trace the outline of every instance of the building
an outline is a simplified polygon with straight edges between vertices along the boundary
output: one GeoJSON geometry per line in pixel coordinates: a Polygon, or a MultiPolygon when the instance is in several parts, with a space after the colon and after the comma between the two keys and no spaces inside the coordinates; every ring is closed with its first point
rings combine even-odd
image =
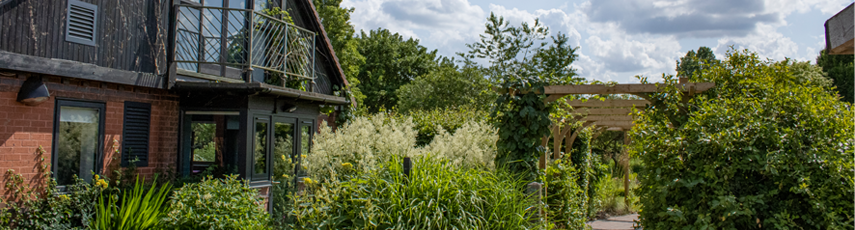
{"type": "Polygon", "coordinates": [[[39,147],[60,187],[71,182],[74,175],[87,180],[93,178],[93,172],[108,175],[111,169],[135,165],[141,175],[150,176],[156,173],[173,173],[183,176],[194,175],[213,165],[250,181],[264,196],[276,181],[272,173],[281,156],[295,158],[309,151],[311,139],[322,119],[332,119],[340,107],[349,103],[345,93],[347,83],[317,13],[310,0],[57,0],[53,1],[3,0],[0,4],[0,171],[12,169],[35,184],[40,163],[39,147]]]}

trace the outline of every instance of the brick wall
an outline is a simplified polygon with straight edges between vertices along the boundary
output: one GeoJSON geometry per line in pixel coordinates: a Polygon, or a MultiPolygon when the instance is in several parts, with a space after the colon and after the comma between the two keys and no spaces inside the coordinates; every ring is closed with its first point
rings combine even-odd
{"type": "MultiPolygon", "coordinates": [[[[104,136],[104,162],[102,173],[108,174],[119,167],[121,157],[115,152],[120,148],[122,132],[124,101],[151,103],[152,109],[149,160],[148,167],[139,167],[139,173],[150,178],[152,174],[174,169],[178,150],[178,97],[169,93],[165,90],[137,87],[52,76],[42,76],[51,96],[49,100],[36,106],[27,106],[15,101],[19,89],[28,74],[18,73],[0,72],[0,175],[11,169],[25,177],[28,182],[38,183],[37,170],[39,160],[36,153],[39,146],[43,146],[45,163],[50,163],[52,148],[54,110],[57,98],[72,99],[106,102],[106,112],[104,136]]],[[[4,183],[0,183],[0,191],[4,191],[5,177],[2,178],[4,183]]]]}

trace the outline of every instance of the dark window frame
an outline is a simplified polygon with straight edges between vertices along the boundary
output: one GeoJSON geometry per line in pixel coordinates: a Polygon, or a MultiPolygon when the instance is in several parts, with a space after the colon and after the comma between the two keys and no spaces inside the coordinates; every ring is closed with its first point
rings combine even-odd
{"type": "Polygon", "coordinates": [[[247,153],[248,159],[250,159],[249,178],[251,178],[251,181],[270,181],[271,177],[272,164],[271,157],[272,147],[270,139],[273,135],[272,130],[272,124],[274,124],[270,116],[257,116],[253,116],[252,123],[247,125],[252,128],[250,133],[252,141],[249,144],[251,151],[247,153]],[[264,147],[265,151],[265,173],[255,173],[255,150],[256,137],[255,133],[257,132],[256,125],[258,122],[266,123],[266,142],[264,147]]]}
{"type": "MultiPolygon", "coordinates": [[[[98,130],[99,134],[97,139],[98,143],[96,147],[95,166],[94,173],[99,175],[102,170],[104,159],[104,152],[106,109],[106,102],[100,101],[92,101],[76,99],[56,98],[55,102],[52,137],[51,168],[52,178],[56,179],[57,171],[56,163],[58,160],[59,154],[57,153],[59,141],[59,131],[61,107],[64,106],[90,108],[95,108],[99,110],[99,119],[98,130]]],[[[64,190],[65,185],[56,185],[60,190],[64,190]]]]}

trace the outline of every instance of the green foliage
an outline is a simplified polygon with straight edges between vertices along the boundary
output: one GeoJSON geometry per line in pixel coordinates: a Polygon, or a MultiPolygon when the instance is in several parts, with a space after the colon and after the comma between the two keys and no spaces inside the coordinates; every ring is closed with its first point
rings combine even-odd
{"type": "Polygon", "coordinates": [[[693,50],[688,51],[686,55],[680,58],[677,62],[677,66],[676,70],[679,77],[687,77],[691,76],[696,72],[703,70],[707,65],[714,64],[720,62],[715,56],[710,48],[705,46],[698,47],[697,53],[693,50]]]}
{"type": "Polygon", "coordinates": [[[360,89],[366,96],[362,104],[371,112],[376,112],[383,108],[391,109],[398,104],[399,98],[395,92],[402,86],[417,78],[428,73],[438,65],[436,50],[430,51],[419,43],[417,39],[410,38],[406,40],[398,33],[392,34],[389,30],[383,29],[369,31],[369,33],[361,32],[361,36],[357,40],[357,50],[366,60],[364,64],[360,65],[357,77],[360,83],[360,89]]]}
{"type": "Polygon", "coordinates": [[[5,172],[4,177],[5,184],[4,199],[0,199],[0,228],[7,227],[17,229],[82,229],[90,225],[95,218],[95,206],[97,197],[102,193],[110,193],[116,189],[109,187],[107,179],[101,179],[99,175],[95,175],[91,183],[78,178],[73,174],[71,184],[64,186],[61,192],[57,187],[56,181],[51,175],[44,157],[45,150],[40,146],[36,152],[36,158],[39,159],[36,169],[37,175],[27,185],[23,176],[10,169],[5,172]]]}
{"type": "Polygon", "coordinates": [[[407,115],[412,117],[416,129],[418,133],[416,144],[420,146],[424,146],[431,142],[438,133],[442,130],[453,133],[464,124],[468,122],[481,122],[485,121],[489,114],[487,111],[471,106],[462,106],[458,107],[453,107],[439,108],[431,110],[420,110],[412,111],[407,115]]]}
{"type": "Polygon", "coordinates": [[[459,68],[451,62],[454,61],[443,58],[442,64],[437,68],[427,74],[420,76],[411,82],[400,87],[396,92],[399,98],[397,110],[400,112],[406,113],[416,110],[432,110],[450,107],[458,107],[463,106],[487,110],[487,108],[496,97],[496,93],[489,88],[490,83],[481,72],[480,67],[475,63],[470,61],[466,61],[463,67],[459,68]]]}
{"type": "Polygon", "coordinates": [[[169,211],[164,221],[165,228],[176,229],[265,229],[269,221],[269,215],[263,208],[262,202],[256,190],[249,187],[247,182],[241,182],[235,174],[222,179],[214,179],[210,176],[198,184],[187,184],[173,193],[170,202],[169,211]]]}
{"type": "Polygon", "coordinates": [[[833,84],[836,88],[838,93],[842,98],[841,100],[851,103],[855,102],[855,78],[855,66],[853,60],[855,60],[855,56],[851,55],[828,55],[824,48],[817,57],[816,64],[821,67],[824,72],[826,72],[828,78],[833,79],[833,84]]]}
{"type": "Polygon", "coordinates": [[[683,95],[676,88],[677,80],[670,76],[665,77],[666,91],[650,95],[652,105],[639,117],[631,134],[632,139],[631,152],[639,155],[645,165],[639,174],[641,185],[639,192],[643,209],[640,213],[642,227],[656,229],[744,229],[763,228],[786,229],[849,229],[855,222],[855,206],[852,201],[855,185],[853,155],[853,119],[855,115],[850,104],[841,102],[820,87],[803,82],[796,76],[788,60],[780,62],[761,61],[753,52],[728,52],[726,60],[692,76],[689,82],[715,82],[717,87],[691,99],[683,100],[683,95]]]}
{"type": "Polygon", "coordinates": [[[550,112],[554,108],[544,103],[543,87],[552,84],[578,84],[584,80],[576,77],[576,72],[570,67],[576,56],[576,48],[568,47],[566,35],[552,36],[552,42],[543,42],[548,37],[549,31],[537,19],[533,25],[522,23],[520,27],[511,26],[503,18],[491,13],[486,24],[486,29],[479,42],[467,45],[471,50],[466,54],[459,54],[466,59],[481,58],[489,60],[490,66],[481,70],[496,83],[501,94],[497,99],[492,113],[499,129],[498,154],[496,160],[496,166],[505,167],[512,172],[521,174],[525,180],[535,180],[537,173],[536,164],[539,154],[545,151],[539,144],[542,137],[549,134],[550,112]]]}
{"type": "Polygon", "coordinates": [[[438,161],[429,155],[413,158],[414,167],[409,177],[403,175],[402,158],[396,156],[370,172],[355,175],[345,181],[319,184],[310,182],[307,194],[302,196],[292,196],[294,210],[290,212],[288,218],[292,220],[289,229],[524,229],[531,227],[533,214],[537,209],[532,209],[532,202],[521,192],[525,182],[511,174],[499,170],[495,172],[456,167],[445,161],[438,161]]]}
{"type": "Polygon", "coordinates": [[[145,190],[146,184],[138,178],[132,190],[124,192],[121,199],[121,203],[117,204],[118,196],[108,195],[107,199],[103,193],[99,198],[96,213],[97,219],[93,224],[92,228],[97,229],[153,229],[157,228],[159,223],[166,212],[166,200],[171,192],[171,185],[167,184],[158,187],[156,183],[150,185],[148,191],[145,190]]]}
{"type": "Polygon", "coordinates": [[[586,198],[585,188],[580,186],[577,182],[578,178],[582,177],[570,161],[555,160],[548,164],[542,179],[545,183],[546,197],[545,201],[547,206],[548,218],[558,225],[559,228],[568,229],[584,229],[587,218],[586,207],[588,202],[586,198]]]}

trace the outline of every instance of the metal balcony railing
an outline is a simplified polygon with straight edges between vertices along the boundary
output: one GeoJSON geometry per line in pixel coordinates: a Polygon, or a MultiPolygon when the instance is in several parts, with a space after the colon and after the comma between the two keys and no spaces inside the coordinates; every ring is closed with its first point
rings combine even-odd
{"type": "Polygon", "coordinates": [[[179,5],[176,17],[175,46],[174,60],[179,68],[199,73],[244,80],[248,82],[262,82],[284,86],[286,82],[296,80],[304,82],[314,80],[315,33],[291,24],[265,13],[243,9],[183,5],[179,5]]]}

